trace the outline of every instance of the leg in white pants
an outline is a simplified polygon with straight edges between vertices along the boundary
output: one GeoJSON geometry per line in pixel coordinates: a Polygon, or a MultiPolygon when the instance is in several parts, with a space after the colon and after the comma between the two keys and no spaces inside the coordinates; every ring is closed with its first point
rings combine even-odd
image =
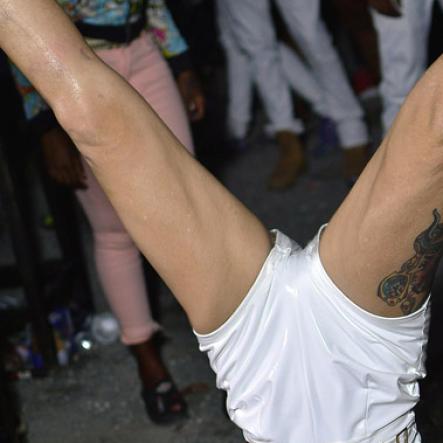
{"type": "Polygon", "coordinates": [[[368,135],[366,126],[363,120],[363,111],[353,93],[350,87],[336,51],[332,45],[331,38],[327,31],[325,26],[320,17],[319,0],[276,0],[289,30],[305,56],[317,81],[320,85],[325,96],[324,100],[327,107],[329,117],[336,122],[341,143],[343,148],[351,148],[368,143],[368,135]]]}
{"type": "MultiPolygon", "coordinates": [[[[294,119],[289,87],[283,74],[280,66],[277,42],[270,13],[269,0],[222,0],[218,2],[219,25],[225,27],[229,26],[230,32],[238,46],[248,59],[250,71],[264,105],[265,111],[270,122],[273,132],[288,130],[298,133],[304,131],[301,121],[294,119]]],[[[229,77],[230,88],[238,81],[233,77],[229,77]]],[[[238,74],[238,69],[233,68],[232,75],[238,74]]],[[[241,75],[245,72],[242,68],[241,75]]]]}
{"type": "Polygon", "coordinates": [[[381,64],[382,78],[380,89],[383,101],[383,112],[382,119],[384,132],[389,129],[404,100],[424,71],[427,63],[427,44],[432,12],[433,0],[402,0],[402,16],[393,18],[381,14],[372,10],[374,22],[378,35],[381,64]]]}
{"type": "Polygon", "coordinates": [[[249,124],[251,120],[251,110],[253,86],[253,79],[252,72],[248,56],[242,50],[235,38],[235,34],[232,28],[232,23],[229,19],[226,8],[223,4],[225,0],[217,0],[217,22],[219,30],[220,41],[223,47],[225,53],[226,59],[228,90],[227,125],[228,132],[230,136],[237,139],[241,139],[246,136],[249,124]]]}
{"type": "MultiPolygon", "coordinates": [[[[253,76],[248,56],[240,47],[235,37],[235,32],[231,29],[232,25],[222,4],[223,0],[217,0],[217,17],[220,39],[226,55],[228,86],[228,106],[227,110],[228,132],[232,137],[240,139],[245,137],[251,118],[251,109],[253,86],[253,76]]],[[[327,116],[327,110],[321,88],[310,70],[296,52],[281,41],[278,46],[280,61],[283,73],[291,89],[308,102],[317,114],[323,116],[327,116]]]]}
{"type": "Polygon", "coordinates": [[[324,100],[324,95],[321,90],[321,86],[319,85],[310,69],[306,66],[305,62],[301,59],[295,51],[282,42],[280,42],[278,46],[279,47],[280,59],[284,75],[293,91],[309,103],[317,114],[321,116],[327,116],[328,112],[326,104],[324,100]]]}

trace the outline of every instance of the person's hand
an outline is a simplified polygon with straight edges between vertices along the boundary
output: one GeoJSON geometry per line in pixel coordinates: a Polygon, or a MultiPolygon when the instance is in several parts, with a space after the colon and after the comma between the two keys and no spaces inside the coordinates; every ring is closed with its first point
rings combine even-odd
{"type": "Polygon", "coordinates": [[[385,15],[392,17],[399,17],[402,15],[401,6],[401,0],[368,0],[368,5],[379,13],[385,15]]]}
{"type": "Polygon", "coordinates": [[[81,161],[80,154],[66,133],[61,128],[57,127],[50,130],[43,135],[41,141],[44,160],[49,176],[58,183],[67,186],[78,189],[86,189],[86,175],[81,161]]]}
{"type": "Polygon", "coordinates": [[[178,75],[177,80],[177,85],[186,107],[190,120],[193,122],[201,120],[204,116],[205,112],[205,98],[198,80],[193,70],[185,70],[178,75]]]}

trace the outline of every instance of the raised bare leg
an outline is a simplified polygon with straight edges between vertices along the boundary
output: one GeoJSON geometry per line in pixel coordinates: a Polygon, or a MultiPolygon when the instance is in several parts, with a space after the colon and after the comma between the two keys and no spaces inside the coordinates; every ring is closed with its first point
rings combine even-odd
{"type": "Polygon", "coordinates": [[[400,316],[411,313],[419,307],[428,295],[436,268],[443,251],[443,225],[441,221],[443,210],[443,141],[442,134],[443,108],[439,105],[443,97],[443,88],[441,80],[443,72],[443,59],[439,59],[429,70],[411,93],[387,136],[351,192],[332,219],[323,237],[321,245],[321,255],[327,270],[335,282],[351,299],[364,308],[374,313],[390,317],[400,316]]]}
{"type": "Polygon", "coordinates": [[[47,100],[61,123],[84,155],[136,243],[174,293],[188,314],[195,329],[204,332],[214,329],[226,320],[242,300],[255,278],[270,248],[269,235],[260,222],[191,157],[143,99],[114,72],[104,65],[91,51],[57,5],[52,0],[36,0],[30,3],[26,0],[0,0],[0,44],[47,100]]]}

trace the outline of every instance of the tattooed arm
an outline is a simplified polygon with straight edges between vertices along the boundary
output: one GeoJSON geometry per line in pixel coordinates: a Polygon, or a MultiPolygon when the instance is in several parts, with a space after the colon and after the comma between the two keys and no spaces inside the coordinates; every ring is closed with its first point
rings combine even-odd
{"type": "Polygon", "coordinates": [[[242,300],[255,278],[270,248],[269,236],[261,223],[190,156],[147,104],[132,88],[98,59],[85,44],[69,20],[52,0],[0,0],[0,45],[42,94],[54,111],[59,121],[86,158],[135,241],[172,290],[188,314],[195,329],[206,333],[223,323],[242,300]]]}

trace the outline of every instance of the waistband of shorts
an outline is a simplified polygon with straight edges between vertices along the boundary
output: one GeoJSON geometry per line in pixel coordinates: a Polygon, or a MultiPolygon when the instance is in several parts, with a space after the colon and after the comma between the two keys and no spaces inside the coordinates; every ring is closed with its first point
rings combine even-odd
{"type": "Polygon", "coordinates": [[[334,282],[325,269],[320,256],[319,249],[320,237],[328,225],[323,225],[316,236],[307,247],[307,250],[310,254],[312,258],[312,277],[314,284],[324,290],[322,292],[334,297],[335,301],[340,304],[340,307],[348,312],[350,311],[368,320],[373,324],[379,324],[380,326],[389,328],[391,326],[399,327],[403,324],[408,325],[413,320],[423,316],[429,305],[429,296],[420,308],[416,311],[407,315],[398,317],[385,317],[372,313],[361,307],[351,300],[334,282]]]}
{"type": "Polygon", "coordinates": [[[237,308],[223,324],[213,331],[207,334],[201,334],[195,331],[193,331],[198,340],[202,344],[206,344],[211,342],[220,334],[225,332],[231,325],[235,324],[236,320],[240,317],[251,301],[258,292],[263,282],[268,278],[272,278],[271,275],[274,269],[275,265],[279,262],[281,258],[290,254],[294,247],[294,245],[290,239],[284,234],[277,230],[272,230],[271,234],[274,240],[274,244],[263,264],[254,282],[244,298],[237,308]]]}

